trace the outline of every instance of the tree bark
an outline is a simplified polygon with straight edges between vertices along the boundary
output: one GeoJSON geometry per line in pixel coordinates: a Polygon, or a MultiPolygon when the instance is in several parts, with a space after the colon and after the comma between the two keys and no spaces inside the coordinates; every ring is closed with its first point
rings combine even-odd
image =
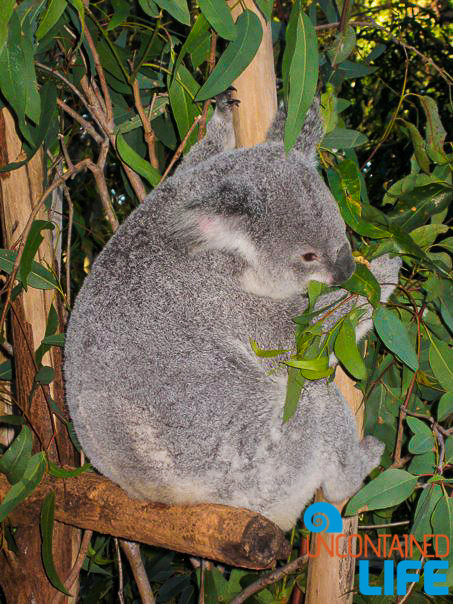
{"type": "MultiPolygon", "coordinates": [[[[52,302],[59,308],[60,300],[53,290],[40,290],[28,287],[28,291],[20,294],[13,303],[11,314],[11,327],[14,356],[14,395],[20,409],[24,410],[38,438],[34,443],[35,452],[46,446],[49,458],[56,462],[76,465],[75,451],[61,422],[56,421],[48,406],[47,400],[50,396],[64,412],[61,350],[55,347],[43,358],[44,364],[53,366],[55,373],[55,378],[50,387],[34,388],[34,378],[37,369],[33,355],[44,337],[49,310],[52,302]]],[[[57,593],[48,580],[41,562],[41,540],[39,526],[39,509],[28,519],[28,526],[23,526],[14,534],[20,553],[16,554],[4,547],[0,556],[0,569],[1,585],[8,603],[50,602],[57,593]]],[[[0,174],[0,200],[3,246],[10,249],[21,235],[35,203],[42,193],[45,174],[43,152],[39,150],[26,165],[16,170],[0,174]]],[[[55,523],[53,539],[57,571],[63,579],[69,574],[79,544],[79,534],[74,528],[55,523]]],[[[4,108],[0,113],[0,167],[22,159],[23,153],[12,115],[4,108]]],[[[43,231],[44,240],[38,251],[36,260],[51,267],[55,264],[50,231],[43,231]]],[[[44,210],[38,218],[48,220],[44,210]]],[[[60,332],[65,327],[60,323],[60,332]]]]}
{"type": "MultiPolygon", "coordinates": [[[[171,505],[130,499],[122,489],[105,478],[92,472],[87,472],[79,476],[62,479],[46,476],[38,487],[11,515],[12,522],[19,527],[26,526],[37,513],[46,494],[51,490],[55,490],[55,520],[81,528],[91,529],[131,541],[136,541],[222,562],[231,565],[254,569],[270,568],[278,558],[287,558],[290,548],[281,529],[259,514],[243,509],[214,504],[186,505],[171,505]]],[[[4,495],[9,487],[5,477],[0,475],[0,496],[4,495]]]]}

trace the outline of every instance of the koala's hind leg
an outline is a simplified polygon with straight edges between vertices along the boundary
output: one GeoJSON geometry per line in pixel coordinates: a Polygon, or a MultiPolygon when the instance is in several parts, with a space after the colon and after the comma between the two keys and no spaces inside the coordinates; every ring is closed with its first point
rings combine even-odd
{"type": "Polygon", "coordinates": [[[359,490],[365,477],[371,472],[371,470],[378,466],[385,447],[385,445],[370,435],[358,442],[352,443],[346,455],[342,456],[340,454],[335,470],[322,484],[323,494],[330,501],[335,502],[339,502],[350,497],[359,490]]]}
{"type": "Polygon", "coordinates": [[[178,172],[189,169],[199,164],[207,159],[224,151],[234,149],[236,144],[233,123],[233,108],[241,101],[233,98],[234,88],[230,86],[227,90],[215,97],[216,103],[216,108],[213,116],[207,126],[206,136],[199,142],[193,146],[178,168],[178,172]]]}

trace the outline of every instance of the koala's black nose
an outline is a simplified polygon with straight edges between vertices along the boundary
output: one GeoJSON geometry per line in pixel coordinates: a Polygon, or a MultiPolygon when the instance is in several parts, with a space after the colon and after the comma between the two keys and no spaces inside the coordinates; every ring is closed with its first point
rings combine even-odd
{"type": "Polygon", "coordinates": [[[339,285],[351,277],[355,270],[355,263],[351,253],[351,250],[349,244],[345,243],[338,252],[336,260],[333,266],[332,275],[332,285],[339,285]]]}

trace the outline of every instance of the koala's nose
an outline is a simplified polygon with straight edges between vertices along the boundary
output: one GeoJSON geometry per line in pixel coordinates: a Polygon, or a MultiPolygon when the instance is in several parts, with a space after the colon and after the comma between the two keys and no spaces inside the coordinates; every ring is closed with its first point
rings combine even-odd
{"type": "Polygon", "coordinates": [[[338,252],[337,257],[333,266],[332,277],[332,285],[339,285],[351,277],[355,270],[355,263],[351,253],[351,249],[349,244],[345,243],[338,252]]]}

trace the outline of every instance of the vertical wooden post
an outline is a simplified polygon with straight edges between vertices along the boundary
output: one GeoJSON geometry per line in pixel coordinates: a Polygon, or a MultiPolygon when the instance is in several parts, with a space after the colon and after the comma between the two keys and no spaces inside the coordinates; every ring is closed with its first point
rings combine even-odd
{"type": "MultiPolygon", "coordinates": [[[[11,325],[15,372],[14,393],[19,407],[25,409],[50,459],[56,462],[77,465],[75,451],[61,422],[56,421],[49,409],[42,387],[33,389],[35,370],[34,354],[44,337],[49,310],[52,303],[59,310],[61,302],[54,290],[40,290],[29,287],[27,292],[20,294],[14,302],[11,317],[11,325]]],[[[1,584],[8,602],[19,604],[51,602],[57,593],[47,578],[41,560],[41,540],[38,517],[30,518],[27,525],[18,527],[15,536],[19,551],[16,555],[5,546],[0,555],[0,570],[1,584]]],[[[3,247],[10,248],[21,234],[35,204],[42,194],[45,174],[44,154],[40,149],[27,164],[16,170],[0,174],[0,210],[3,240],[3,247]]],[[[79,542],[79,530],[55,522],[53,541],[55,562],[60,576],[63,581],[71,570],[79,542]]],[[[22,159],[23,153],[12,114],[4,108],[0,113],[0,166],[22,159]]],[[[61,349],[53,347],[43,360],[44,364],[52,366],[55,371],[55,378],[49,389],[49,394],[64,413],[64,398],[61,349]]],[[[36,260],[52,268],[54,256],[50,231],[43,231],[44,240],[39,248],[36,260]]],[[[46,210],[43,210],[36,218],[47,220],[46,210]]],[[[34,449],[39,450],[39,442],[34,442],[34,449]]],[[[60,324],[61,333],[65,326],[60,324]]]]}
{"type": "MultiPolygon", "coordinates": [[[[256,56],[248,67],[234,83],[237,90],[237,97],[241,102],[235,113],[235,132],[238,147],[252,146],[263,142],[277,109],[276,83],[273,54],[271,29],[264,19],[252,0],[244,0],[241,4],[230,2],[230,6],[235,4],[232,13],[235,19],[242,11],[242,5],[258,14],[263,26],[263,40],[256,56]]],[[[348,556],[344,558],[330,557],[328,555],[310,559],[306,597],[306,604],[348,604],[352,602],[355,558],[348,556]]],[[[354,382],[338,367],[335,380],[338,387],[347,400],[356,415],[359,431],[362,431],[363,417],[360,392],[354,388],[354,382]]],[[[357,517],[350,519],[343,519],[343,533],[350,535],[357,531],[357,517]]],[[[322,499],[322,493],[318,492],[317,498],[322,499]]]]}

